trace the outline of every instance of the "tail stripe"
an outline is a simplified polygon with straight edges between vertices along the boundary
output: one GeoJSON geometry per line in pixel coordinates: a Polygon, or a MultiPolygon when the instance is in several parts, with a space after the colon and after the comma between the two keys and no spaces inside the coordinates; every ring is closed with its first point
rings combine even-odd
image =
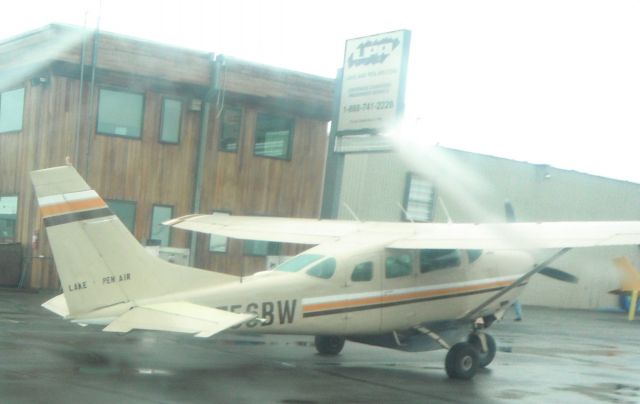
{"type": "Polygon", "coordinates": [[[70,214],[82,211],[107,208],[106,203],[99,197],[95,191],[85,191],[42,197],[38,199],[42,216],[46,218],[70,214]]]}
{"type": "Polygon", "coordinates": [[[115,214],[108,208],[103,208],[101,209],[94,209],[92,210],[75,212],[51,217],[46,217],[44,220],[45,227],[55,226],[77,221],[99,218],[102,217],[112,216],[115,214]]]}

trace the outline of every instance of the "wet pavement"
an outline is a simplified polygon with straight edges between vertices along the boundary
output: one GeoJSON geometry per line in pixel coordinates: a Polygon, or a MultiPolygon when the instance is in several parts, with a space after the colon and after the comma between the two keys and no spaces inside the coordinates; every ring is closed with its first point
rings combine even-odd
{"type": "Polygon", "coordinates": [[[348,343],[338,357],[317,356],[310,337],[219,335],[209,339],[198,339],[185,335],[149,332],[134,332],[122,335],[101,332],[95,327],[82,327],[66,322],[38,306],[52,294],[0,290],[0,402],[5,403],[291,403],[404,403],[471,402],[476,403],[543,402],[586,403],[593,402],[640,403],[640,319],[629,324],[624,313],[563,310],[526,307],[524,322],[515,322],[509,318],[493,326],[491,332],[498,342],[499,351],[494,362],[469,382],[449,380],[444,371],[445,350],[412,354],[348,343]]]}

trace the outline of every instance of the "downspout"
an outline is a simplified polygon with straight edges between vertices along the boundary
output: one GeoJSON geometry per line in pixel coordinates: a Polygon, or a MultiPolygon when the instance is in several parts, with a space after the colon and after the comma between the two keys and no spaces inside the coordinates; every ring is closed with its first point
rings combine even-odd
{"type": "MultiPolygon", "coordinates": [[[[214,59],[214,55],[210,54],[209,62],[210,64],[210,78],[209,87],[204,96],[200,119],[200,130],[197,155],[196,156],[194,185],[193,204],[192,213],[201,213],[202,185],[207,142],[208,138],[208,132],[210,109],[210,100],[214,97],[217,90],[218,70],[217,64],[214,59]]],[[[190,236],[190,245],[189,266],[195,266],[195,262],[197,247],[197,234],[192,232],[190,236]]]]}
{"type": "Polygon", "coordinates": [[[80,61],[79,93],[76,114],[77,112],[77,118],[76,120],[74,153],[71,160],[74,162],[74,166],[79,167],[80,159],[80,139],[81,125],[83,113],[84,80],[86,46],[87,32],[87,16],[85,13],[85,19],[82,38],[82,43],[80,61]]]}
{"type": "Polygon", "coordinates": [[[339,211],[339,205],[342,183],[342,178],[344,170],[344,153],[335,152],[337,140],[337,128],[339,112],[340,96],[340,92],[342,81],[343,70],[339,69],[336,77],[332,111],[331,131],[329,137],[324,179],[324,183],[322,197],[320,219],[336,219],[339,211]]]}
{"type": "Polygon", "coordinates": [[[100,24],[100,17],[98,17],[98,21],[96,29],[94,33],[93,41],[92,62],[91,81],[89,99],[89,108],[87,112],[87,144],[84,169],[84,177],[89,181],[90,167],[90,159],[93,140],[92,130],[96,130],[96,125],[91,126],[89,118],[93,115],[95,115],[97,121],[97,114],[94,114],[95,102],[94,98],[96,69],[98,56],[99,46],[100,24]]]}

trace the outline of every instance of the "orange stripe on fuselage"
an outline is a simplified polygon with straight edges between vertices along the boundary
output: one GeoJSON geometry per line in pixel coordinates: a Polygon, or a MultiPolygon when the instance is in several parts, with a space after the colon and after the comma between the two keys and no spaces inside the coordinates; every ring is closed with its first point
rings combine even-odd
{"type": "Polygon", "coordinates": [[[66,201],[62,203],[52,205],[44,206],[40,209],[43,218],[75,212],[88,210],[98,208],[102,208],[107,206],[105,202],[100,198],[93,198],[91,199],[71,201],[66,201]]]}
{"type": "Polygon", "coordinates": [[[503,281],[473,286],[450,288],[445,289],[415,292],[396,295],[367,298],[351,300],[346,300],[334,302],[305,305],[303,309],[305,313],[312,312],[361,306],[373,304],[386,303],[391,303],[422,298],[426,298],[454,294],[493,289],[497,287],[506,287],[511,285],[512,281],[503,281]]]}

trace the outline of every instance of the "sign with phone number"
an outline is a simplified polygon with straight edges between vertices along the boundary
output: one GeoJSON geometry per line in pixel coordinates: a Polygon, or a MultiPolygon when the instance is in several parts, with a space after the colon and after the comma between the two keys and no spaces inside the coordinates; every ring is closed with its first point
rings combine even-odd
{"type": "Polygon", "coordinates": [[[338,135],[345,135],[359,133],[379,133],[392,125],[402,113],[404,102],[404,90],[410,38],[410,31],[401,30],[393,32],[349,40],[346,43],[342,82],[340,93],[340,103],[337,130],[338,135]]]}

